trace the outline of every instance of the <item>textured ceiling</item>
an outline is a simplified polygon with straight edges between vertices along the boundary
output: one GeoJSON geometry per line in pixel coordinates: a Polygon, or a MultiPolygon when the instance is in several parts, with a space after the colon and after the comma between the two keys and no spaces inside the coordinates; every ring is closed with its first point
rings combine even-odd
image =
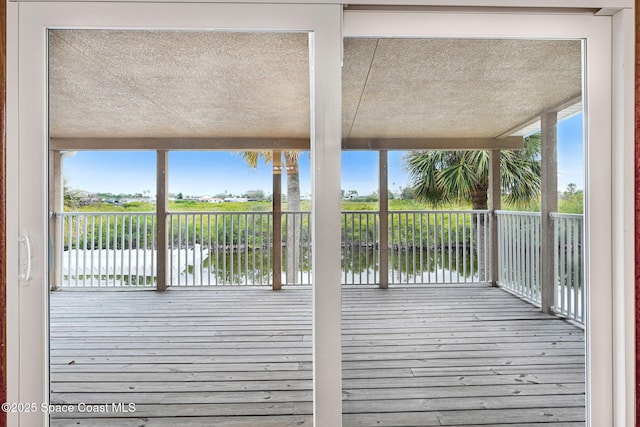
{"type": "Polygon", "coordinates": [[[356,40],[345,41],[343,134],[349,137],[494,137],[544,111],[580,94],[581,82],[581,43],[572,41],[396,39],[356,40]]]}
{"type": "MultiPolygon", "coordinates": [[[[297,138],[309,136],[309,86],[308,39],[306,34],[278,33],[52,30],[49,34],[50,71],[50,133],[52,137],[239,137],[297,138]]],[[[355,138],[495,137],[516,126],[528,122],[540,112],[581,94],[581,47],[579,41],[405,39],[346,39],[344,45],[343,90],[343,136],[355,138]]]]}
{"type": "Polygon", "coordinates": [[[72,31],[58,30],[50,32],[50,132],[52,137],[84,136],[103,137],[141,137],[150,136],[175,137],[234,136],[309,137],[309,95],[308,34],[227,33],[211,32],[72,31]]]}

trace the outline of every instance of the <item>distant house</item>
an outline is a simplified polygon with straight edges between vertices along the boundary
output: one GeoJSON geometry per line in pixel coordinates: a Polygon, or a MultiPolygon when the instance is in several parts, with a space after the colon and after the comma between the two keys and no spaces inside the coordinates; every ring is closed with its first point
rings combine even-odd
{"type": "Polygon", "coordinates": [[[87,193],[83,193],[80,198],[79,201],[80,206],[87,206],[97,204],[101,202],[101,200],[94,194],[87,193]]]}
{"type": "Polygon", "coordinates": [[[205,195],[197,197],[197,199],[199,202],[208,203],[222,203],[224,200],[222,198],[210,196],[208,195],[205,195]]]}

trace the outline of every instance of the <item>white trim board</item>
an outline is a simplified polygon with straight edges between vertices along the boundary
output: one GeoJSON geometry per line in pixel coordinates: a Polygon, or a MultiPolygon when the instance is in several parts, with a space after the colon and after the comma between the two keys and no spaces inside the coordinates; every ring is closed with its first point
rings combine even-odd
{"type": "MultiPolygon", "coordinates": [[[[531,0],[400,0],[396,1],[384,0],[353,0],[348,2],[348,5],[364,6],[405,7],[423,7],[446,8],[456,7],[465,8],[495,8],[508,10],[513,9],[522,9],[526,11],[547,9],[549,11],[565,9],[567,12],[591,9],[599,9],[601,14],[613,15],[623,9],[631,9],[635,6],[633,0],[539,0],[532,4],[531,0]]],[[[279,4],[336,4],[341,5],[346,3],[336,0],[278,0],[279,4]]],[[[248,4],[271,4],[274,0],[229,0],[225,3],[248,4]]],[[[177,3],[211,3],[211,0],[178,0],[177,3]]],[[[175,3],[176,0],[143,0],[148,3],[169,2],[175,3]]],[[[35,1],[39,2],[43,0],[9,0],[11,2],[30,2],[35,1]]],[[[124,0],[128,2],[142,2],[139,0],[124,0]]],[[[57,0],[44,0],[51,3],[57,0]]],[[[119,0],[106,0],[114,3],[119,0]]],[[[93,1],[105,1],[103,0],[89,0],[93,1]]],[[[84,0],[73,0],[79,2],[84,0]]]]}

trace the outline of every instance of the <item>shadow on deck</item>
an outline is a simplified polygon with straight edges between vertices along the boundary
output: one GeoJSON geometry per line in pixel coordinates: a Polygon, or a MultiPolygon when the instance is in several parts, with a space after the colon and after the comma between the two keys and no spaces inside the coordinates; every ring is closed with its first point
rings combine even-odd
{"type": "MultiPolygon", "coordinates": [[[[171,289],[166,292],[59,291],[51,294],[51,403],[76,405],[72,414],[52,415],[52,426],[261,426],[312,426],[311,292],[309,287],[291,287],[279,292],[257,287],[228,287],[209,289],[171,289]]],[[[480,285],[455,285],[447,286],[403,287],[388,289],[343,287],[343,425],[348,426],[478,426],[583,426],[585,418],[585,365],[584,332],[566,321],[540,313],[538,309],[497,288],[480,285]]]]}

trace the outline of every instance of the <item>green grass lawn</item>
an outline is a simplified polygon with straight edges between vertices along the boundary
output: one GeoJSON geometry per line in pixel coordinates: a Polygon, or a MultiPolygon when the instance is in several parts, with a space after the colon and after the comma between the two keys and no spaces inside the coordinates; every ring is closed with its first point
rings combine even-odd
{"type": "MultiPolygon", "coordinates": [[[[271,211],[271,201],[210,203],[186,200],[169,201],[169,210],[174,212],[197,211],[226,212],[244,212],[271,211]]],[[[155,204],[142,202],[133,202],[120,205],[115,205],[104,203],[84,206],[77,210],[81,212],[155,212],[155,204]]],[[[391,199],[389,203],[389,210],[467,210],[471,209],[470,203],[444,204],[436,208],[414,200],[405,200],[391,199]]],[[[340,207],[344,211],[367,211],[378,210],[378,202],[350,200],[343,200],[340,207]]],[[[559,198],[559,211],[563,213],[582,213],[582,195],[579,197],[559,198]]],[[[509,206],[503,203],[503,210],[518,210],[539,211],[539,205],[535,205],[527,209],[509,206]]],[[[311,203],[307,201],[301,201],[301,211],[311,211],[311,203]]],[[[287,204],[283,202],[283,210],[287,210],[287,204]]]]}
{"type": "MultiPolygon", "coordinates": [[[[264,211],[271,211],[272,206],[270,201],[248,202],[236,202],[214,203],[203,202],[184,200],[169,201],[169,210],[177,212],[196,211],[231,212],[264,211]]],[[[151,212],[155,211],[155,204],[142,202],[132,202],[119,205],[115,205],[107,203],[95,204],[81,207],[77,210],[83,212],[151,212]]],[[[432,210],[432,208],[423,203],[411,200],[389,200],[389,210],[432,210]]],[[[345,200],[341,204],[343,211],[370,211],[378,209],[378,202],[373,202],[345,200]]],[[[439,209],[448,210],[466,210],[470,209],[470,205],[457,204],[458,205],[444,205],[439,209]]],[[[311,210],[311,203],[308,201],[302,201],[300,210],[307,211],[311,210]]],[[[283,203],[283,210],[287,210],[287,203],[283,203]]]]}

